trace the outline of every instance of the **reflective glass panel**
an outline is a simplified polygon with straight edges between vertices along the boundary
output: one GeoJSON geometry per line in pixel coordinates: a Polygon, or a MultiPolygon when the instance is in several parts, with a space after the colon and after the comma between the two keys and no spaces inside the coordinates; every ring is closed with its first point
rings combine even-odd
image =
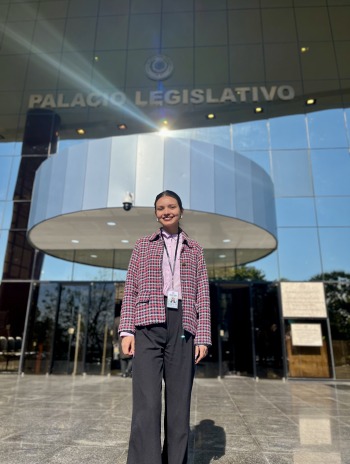
{"type": "Polygon", "coordinates": [[[269,148],[269,139],[268,134],[267,121],[254,121],[247,123],[235,124],[231,126],[232,130],[233,138],[233,148],[238,152],[246,150],[267,149],[269,148]]]}
{"type": "Polygon", "coordinates": [[[329,149],[325,150],[312,150],[311,155],[315,194],[318,195],[350,195],[350,156],[347,149],[329,149]]]}
{"type": "Polygon", "coordinates": [[[272,151],[272,172],[276,196],[299,196],[303,197],[310,196],[313,194],[312,182],[308,150],[287,150],[285,151],[272,151]]]}
{"type": "Polygon", "coordinates": [[[53,345],[53,339],[55,331],[56,316],[58,307],[59,295],[59,284],[40,284],[33,293],[31,309],[28,323],[27,336],[27,341],[25,353],[24,372],[34,374],[43,374],[51,372],[51,368],[53,345]]]}
{"type": "Polygon", "coordinates": [[[298,281],[308,280],[315,275],[321,273],[321,262],[317,231],[317,228],[280,228],[278,232],[279,241],[278,250],[280,270],[280,280],[284,279],[298,281]]]}
{"type": "Polygon", "coordinates": [[[316,205],[318,222],[319,226],[346,226],[350,227],[350,197],[320,197],[316,199],[316,205]]]}
{"type": "Polygon", "coordinates": [[[344,147],[348,146],[348,141],[346,132],[344,111],[341,109],[337,109],[333,110],[328,110],[307,114],[307,120],[309,133],[310,147],[313,148],[323,148],[344,147]]]}
{"type": "Polygon", "coordinates": [[[321,250],[322,255],[323,269],[325,273],[337,271],[338,272],[342,271],[348,273],[350,272],[350,228],[344,228],[320,228],[319,231],[321,250]]]}
{"type": "Polygon", "coordinates": [[[7,194],[9,179],[11,171],[12,162],[12,158],[5,156],[7,157],[0,157],[0,200],[4,200],[7,199],[7,194]]]}
{"type": "Polygon", "coordinates": [[[192,139],[214,144],[230,149],[232,148],[231,142],[230,127],[228,126],[217,126],[219,127],[207,128],[196,128],[181,130],[172,131],[170,136],[178,137],[181,138],[192,139]]]}
{"type": "Polygon", "coordinates": [[[253,161],[263,168],[270,176],[271,174],[270,159],[269,152],[264,150],[258,151],[244,151],[244,156],[249,159],[253,161]]]}
{"type": "Polygon", "coordinates": [[[271,149],[308,149],[308,144],[306,126],[306,120],[304,115],[294,115],[292,116],[287,116],[271,119],[269,120],[271,144],[271,149]]]}
{"type": "Polygon", "coordinates": [[[279,227],[292,226],[316,226],[316,219],[314,202],[314,198],[277,198],[276,203],[277,223],[279,227]]]}
{"type": "Polygon", "coordinates": [[[51,281],[72,281],[73,264],[72,262],[63,260],[47,255],[45,255],[40,276],[40,280],[51,281]]]}
{"type": "Polygon", "coordinates": [[[274,252],[269,255],[253,263],[255,267],[259,269],[265,276],[265,280],[269,281],[273,281],[278,280],[279,275],[278,268],[278,262],[277,258],[278,258],[277,252],[274,252]]]}
{"type": "Polygon", "coordinates": [[[28,302],[30,283],[8,283],[2,282],[0,289],[0,328],[1,340],[0,371],[7,371],[18,372],[19,366],[20,355],[22,347],[22,343],[24,327],[24,323],[28,302]]]}
{"type": "Polygon", "coordinates": [[[88,318],[89,296],[89,285],[62,285],[59,302],[57,323],[56,324],[53,355],[52,373],[57,374],[61,374],[84,373],[84,365],[86,341],[88,318]]]}
{"type": "MultiPolygon", "coordinates": [[[[98,267],[87,265],[76,263],[74,263],[73,270],[73,281],[84,281],[88,280],[95,281],[112,281],[113,272],[111,268],[106,268],[98,267]]],[[[112,256],[112,251],[111,254],[112,256]]]]}
{"type": "Polygon", "coordinates": [[[115,296],[116,291],[113,283],[95,283],[91,288],[90,305],[89,309],[87,338],[85,360],[85,372],[89,373],[104,374],[109,372],[111,368],[113,349],[112,343],[113,339],[114,316],[115,296]]]}
{"type": "Polygon", "coordinates": [[[335,370],[335,375],[337,379],[350,379],[350,284],[350,273],[335,273],[324,276],[326,279],[339,281],[335,283],[325,283],[326,302],[329,316],[332,338],[332,342],[335,370]]]}

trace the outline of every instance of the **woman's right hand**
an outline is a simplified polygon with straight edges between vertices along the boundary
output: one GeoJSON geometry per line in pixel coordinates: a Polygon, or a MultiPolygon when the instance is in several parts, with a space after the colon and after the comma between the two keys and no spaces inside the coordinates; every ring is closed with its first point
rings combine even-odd
{"type": "Polygon", "coordinates": [[[121,346],[122,346],[122,350],[125,355],[131,355],[133,356],[135,352],[135,338],[132,334],[131,336],[126,336],[122,337],[121,346]]]}

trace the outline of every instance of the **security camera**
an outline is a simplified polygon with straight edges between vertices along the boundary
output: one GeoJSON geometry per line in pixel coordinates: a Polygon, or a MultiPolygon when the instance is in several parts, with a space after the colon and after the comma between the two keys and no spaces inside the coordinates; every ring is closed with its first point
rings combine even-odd
{"type": "Polygon", "coordinates": [[[129,192],[127,192],[123,200],[123,209],[126,211],[130,211],[133,205],[132,206],[133,200],[133,194],[132,194],[129,192]]]}

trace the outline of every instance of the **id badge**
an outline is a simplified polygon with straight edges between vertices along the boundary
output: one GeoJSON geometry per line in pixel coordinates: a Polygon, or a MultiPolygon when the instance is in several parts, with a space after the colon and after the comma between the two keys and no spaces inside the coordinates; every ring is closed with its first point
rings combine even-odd
{"type": "Polygon", "coordinates": [[[176,291],[169,291],[167,297],[167,307],[170,308],[177,309],[178,307],[178,292],[176,291]]]}

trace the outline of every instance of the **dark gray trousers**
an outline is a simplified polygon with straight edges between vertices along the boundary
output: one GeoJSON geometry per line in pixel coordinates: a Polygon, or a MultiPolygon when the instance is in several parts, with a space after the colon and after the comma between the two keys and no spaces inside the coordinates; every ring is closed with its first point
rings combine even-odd
{"type": "Polygon", "coordinates": [[[166,308],[167,319],[166,324],[158,324],[137,328],[135,337],[135,354],[133,362],[133,409],[131,431],[127,464],[186,464],[188,446],[191,392],[194,374],[194,351],[193,336],[182,329],[182,311],[181,302],[177,310],[166,308]],[[162,451],[161,444],[161,426],[162,382],[163,377],[165,382],[165,412],[164,427],[165,437],[162,451]]]}

